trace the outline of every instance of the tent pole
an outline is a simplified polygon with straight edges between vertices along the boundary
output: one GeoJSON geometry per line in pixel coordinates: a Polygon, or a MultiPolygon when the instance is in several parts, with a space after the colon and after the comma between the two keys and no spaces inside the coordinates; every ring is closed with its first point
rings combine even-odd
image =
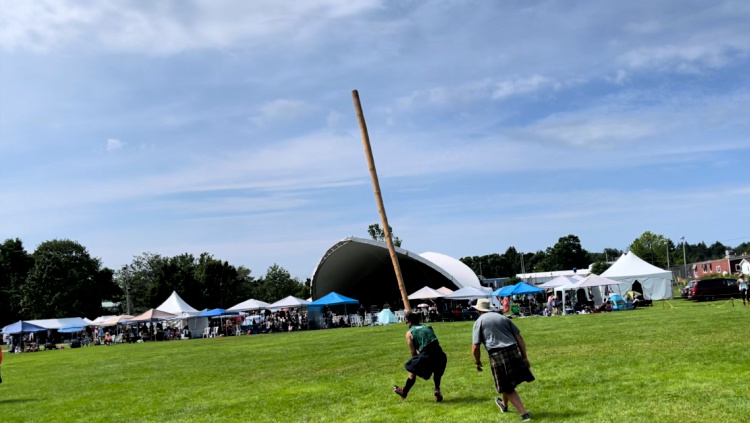
{"type": "Polygon", "coordinates": [[[386,240],[395,271],[405,310],[410,313],[411,309],[407,296],[405,285],[398,260],[392,240],[392,234],[388,222],[384,205],[382,198],[377,174],[364,115],[357,90],[352,90],[352,96],[360,128],[364,147],[376,200],[386,240]]]}

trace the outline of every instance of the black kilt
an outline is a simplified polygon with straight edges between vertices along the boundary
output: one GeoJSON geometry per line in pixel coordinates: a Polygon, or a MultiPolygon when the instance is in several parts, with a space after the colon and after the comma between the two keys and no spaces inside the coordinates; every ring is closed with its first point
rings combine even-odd
{"type": "Polygon", "coordinates": [[[417,355],[413,357],[405,363],[405,368],[408,372],[413,373],[427,381],[433,374],[440,376],[444,373],[447,363],[447,357],[437,341],[434,341],[429,344],[417,355]]]}
{"type": "Polygon", "coordinates": [[[524,361],[516,344],[508,347],[493,350],[489,353],[491,370],[495,381],[495,387],[498,393],[512,393],[519,384],[523,382],[531,382],[536,380],[524,361]]]}

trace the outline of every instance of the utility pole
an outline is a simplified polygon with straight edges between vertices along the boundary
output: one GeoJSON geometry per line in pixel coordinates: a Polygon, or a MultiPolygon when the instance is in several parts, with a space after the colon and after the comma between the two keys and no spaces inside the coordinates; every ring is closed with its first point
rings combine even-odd
{"type": "Polygon", "coordinates": [[[126,299],[127,315],[132,316],[131,311],[130,288],[131,284],[130,270],[129,265],[125,265],[124,268],[126,288],[126,299]]]}
{"type": "Polygon", "coordinates": [[[669,248],[669,244],[667,241],[666,245],[667,253],[667,269],[669,269],[670,265],[670,261],[669,252],[670,254],[669,248]]]}
{"type": "Polygon", "coordinates": [[[683,255],[684,265],[685,277],[685,281],[687,284],[688,274],[686,257],[685,236],[681,237],[681,238],[683,245],[683,255]]]}

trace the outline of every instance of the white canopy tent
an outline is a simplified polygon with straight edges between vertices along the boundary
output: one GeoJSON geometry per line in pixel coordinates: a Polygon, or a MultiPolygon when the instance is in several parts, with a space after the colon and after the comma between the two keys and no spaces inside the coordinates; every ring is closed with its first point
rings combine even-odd
{"type": "Polygon", "coordinates": [[[641,285],[643,292],[644,299],[649,300],[673,299],[672,284],[673,274],[667,270],[661,269],[648,263],[629,251],[619,258],[610,268],[603,272],[601,276],[610,279],[621,282],[619,286],[619,291],[621,295],[627,291],[631,290],[636,281],[641,285]]]}
{"type": "Polygon", "coordinates": [[[78,317],[73,318],[44,319],[38,320],[30,320],[24,321],[47,329],[59,329],[67,326],[84,327],[92,325],[82,318],[78,317]]]}
{"type": "Polygon", "coordinates": [[[270,308],[278,309],[283,308],[289,308],[306,307],[311,302],[306,300],[292,296],[289,296],[282,299],[271,304],[270,308]]]}
{"type": "Polygon", "coordinates": [[[457,290],[452,293],[445,296],[444,299],[460,300],[485,299],[491,297],[491,292],[489,293],[482,289],[471,286],[467,286],[457,290]]]}
{"type": "Polygon", "coordinates": [[[169,298],[155,309],[158,310],[177,315],[181,315],[183,313],[193,313],[198,315],[199,311],[189,305],[174,291],[169,298]]]}
{"type": "Polygon", "coordinates": [[[447,295],[448,294],[450,294],[454,291],[444,286],[442,287],[437,289],[437,291],[447,295]]]}
{"type": "Polygon", "coordinates": [[[229,308],[227,311],[254,311],[275,308],[271,304],[258,300],[253,299],[249,299],[229,308]]]}
{"type": "Polygon", "coordinates": [[[537,287],[544,289],[549,288],[553,288],[568,285],[573,283],[574,281],[564,275],[560,275],[555,278],[540,285],[537,287]]]}
{"type": "Polygon", "coordinates": [[[425,286],[408,296],[409,301],[410,300],[433,299],[442,298],[446,296],[446,294],[440,292],[432,288],[425,286]]]}

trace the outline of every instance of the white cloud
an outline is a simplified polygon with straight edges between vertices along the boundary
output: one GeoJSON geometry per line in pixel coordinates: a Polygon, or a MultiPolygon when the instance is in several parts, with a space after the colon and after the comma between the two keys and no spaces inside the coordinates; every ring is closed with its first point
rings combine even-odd
{"type": "Polygon", "coordinates": [[[259,114],[251,118],[251,121],[258,125],[267,125],[281,122],[292,121],[298,118],[305,116],[313,110],[312,106],[303,101],[284,99],[279,99],[263,104],[259,109],[259,114]]]}
{"type": "Polygon", "coordinates": [[[111,138],[107,140],[107,144],[106,148],[108,152],[109,152],[122,149],[126,143],[123,142],[117,139],[113,139],[111,138]]]}
{"type": "Polygon", "coordinates": [[[542,90],[548,88],[555,90],[560,88],[561,84],[547,77],[539,75],[533,75],[529,77],[511,79],[499,82],[496,86],[492,94],[493,99],[498,100],[517,95],[530,93],[542,90]]]}
{"type": "Polygon", "coordinates": [[[4,0],[1,7],[3,12],[0,16],[0,47],[7,50],[24,49],[44,51],[70,43],[85,43],[90,47],[129,51],[143,51],[157,53],[175,53],[188,50],[211,48],[227,48],[239,43],[259,45],[268,36],[280,35],[290,39],[303,32],[309,37],[334,21],[358,15],[379,7],[380,0],[347,1],[343,0],[308,0],[300,2],[280,2],[272,0],[241,2],[228,0],[204,1],[174,1],[127,3],[111,0],[80,1],[66,0],[39,0],[28,2],[4,0]]]}

